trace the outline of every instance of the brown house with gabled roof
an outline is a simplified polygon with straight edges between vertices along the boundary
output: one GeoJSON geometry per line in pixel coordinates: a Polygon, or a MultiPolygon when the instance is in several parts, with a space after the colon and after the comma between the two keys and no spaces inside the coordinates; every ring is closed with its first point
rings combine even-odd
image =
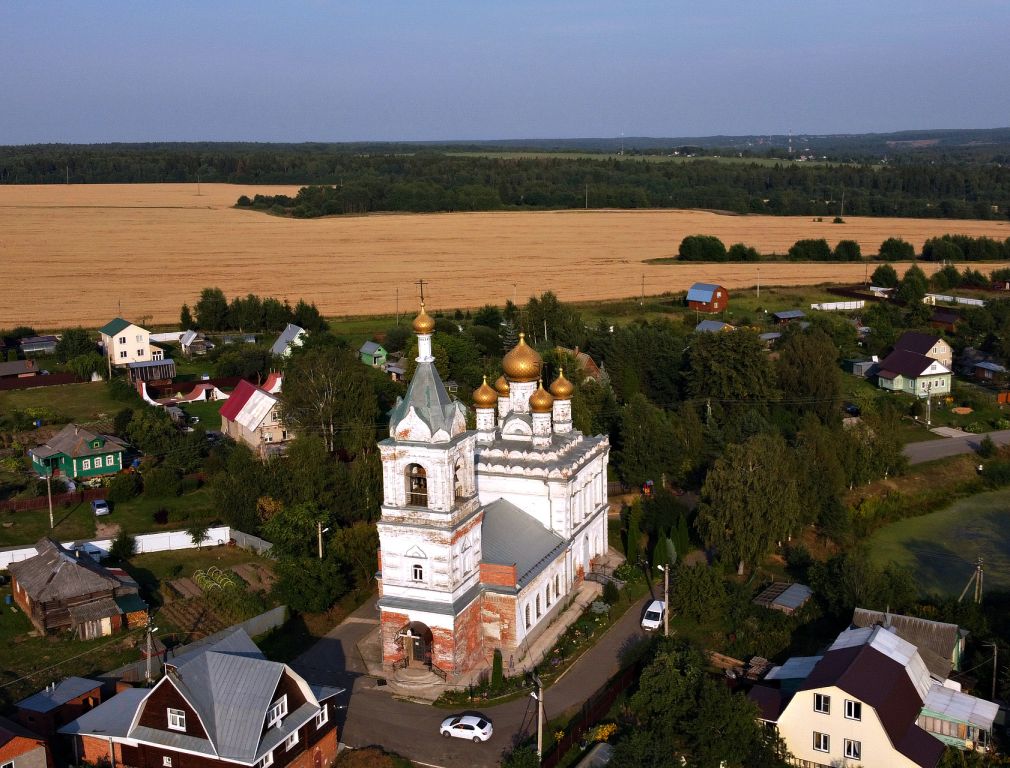
{"type": "Polygon", "coordinates": [[[53,768],[53,761],[46,740],[9,719],[0,717],[0,766],[7,768],[53,768]]]}
{"type": "Polygon", "coordinates": [[[102,697],[102,683],[96,680],[79,677],[69,677],[17,702],[15,718],[23,727],[46,739],[51,739],[60,727],[72,721],[101,703],[102,697]]]}
{"type": "Polygon", "coordinates": [[[112,764],[129,768],[232,768],[236,765],[252,768],[316,768],[330,764],[336,755],[337,738],[333,699],[344,689],[310,684],[285,664],[268,661],[244,631],[239,629],[219,641],[165,662],[165,676],[151,689],[127,689],[59,731],[74,738],[75,753],[88,764],[113,758],[112,764]]]}
{"type": "Polygon", "coordinates": [[[8,569],[11,575],[13,598],[40,632],[51,634],[70,629],[82,640],[109,635],[125,626],[142,626],[146,620],[148,606],[140,599],[137,583],[120,579],[79,551],[70,551],[51,539],[45,537],[35,544],[37,555],[9,565],[8,569]]]}

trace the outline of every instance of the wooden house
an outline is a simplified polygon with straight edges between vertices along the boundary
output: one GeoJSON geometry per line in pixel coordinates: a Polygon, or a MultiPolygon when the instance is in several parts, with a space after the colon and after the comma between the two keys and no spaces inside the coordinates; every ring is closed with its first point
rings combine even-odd
{"type": "Polygon", "coordinates": [[[997,385],[1006,383],[1007,379],[1007,369],[1003,366],[991,361],[982,361],[975,364],[972,371],[972,375],[977,380],[989,384],[997,385]]]}
{"type": "Polygon", "coordinates": [[[381,367],[386,362],[388,353],[382,346],[376,342],[370,341],[365,341],[359,349],[359,357],[362,362],[373,367],[381,367]]]}
{"type": "Polygon", "coordinates": [[[686,300],[689,308],[700,312],[717,313],[726,309],[729,297],[725,288],[716,284],[694,283],[687,293],[686,300]]]}
{"type": "Polygon", "coordinates": [[[110,763],[121,768],[318,768],[332,763],[338,751],[334,699],[343,689],[309,683],[286,664],[267,660],[243,630],[237,630],[217,641],[165,662],[165,675],[151,690],[131,687],[59,730],[73,738],[75,754],[87,764],[110,763]]]}
{"type": "Polygon", "coordinates": [[[147,617],[147,605],[140,599],[137,584],[131,580],[120,578],[77,550],[71,551],[49,538],[42,538],[35,546],[37,554],[25,560],[12,563],[8,567],[14,599],[39,631],[48,634],[70,631],[83,640],[106,636],[125,628],[143,626],[147,617]]]}
{"type": "Polygon", "coordinates": [[[16,703],[16,718],[20,725],[32,732],[46,739],[53,738],[60,727],[71,722],[100,704],[102,700],[102,683],[96,680],[79,677],[69,677],[58,683],[54,683],[43,690],[16,703]]]}
{"type": "Polygon", "coordinates": [[[955,332],[957,324],[961,321],[961,317],[957,311],[943,307],[939,307],[934,309],[930,316],[929,325],[933,328],[951,333],[955,332]]]}
{"type": "Polygon", "coordinates": [[[115,437],[99,434],[73,424],[69,424],[45,443],[29,450],[33,469],[40,477],[51,473],[53,477],[86,478],[114,474],[122,470],[125,445],[115,437]]]}
{"type": "Polygon", "coordinates": [[[39,368],[36,360],[27,359],[5,362],[0,362],[0,379],[11,378],[27,378],[39,375],[39,368]]]}

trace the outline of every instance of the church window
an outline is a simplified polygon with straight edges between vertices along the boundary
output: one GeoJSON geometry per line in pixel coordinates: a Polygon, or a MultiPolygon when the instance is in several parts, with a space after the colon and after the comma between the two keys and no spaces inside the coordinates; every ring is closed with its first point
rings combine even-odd
{"type": "Polygon", "coordinates": [[[465,498],[465,471],[462,461],[456,464],[454,473],[455,485],[455,499],[460,500],[465,498]]]}
{"type": "Polygon", "coordinates": [[[412,506],[428,507],[426,472],[423,467],[417,464],[412,464],[407,467],[407,503],[412,506]]]}
{"type": "Polygon", "coordinates": [[[530,605],[527,603],[525,607],[525,627],[528,631],[531,626],[531,616],[530,605]]]}
{"type": "Polygon", "coordinates": [[[555,599],[559,598],[560,594],[560,588],[559,590],[560,582],[560,576],[555,574],[554,581],[554,593],[555,599]]]}
{"type": "Polygon", "coordinates": [[[545,604],[548,609],[551,604],[551,594],[550,585],[549,582],[545,590],[545,604]]]}
{"type": "Polygon", "coordinates": [[[536,618],[539,620],[541,616],[541,601],[540,596],[541,595],[537,594],[535,599],[536,607],[536,618]]]}
{"type": "Polygon", "coordinates": [[[422,565],[418,564],[414,564],[412,567],[412,579],[415,581],[423,581],[423,569],[422,565]]]}

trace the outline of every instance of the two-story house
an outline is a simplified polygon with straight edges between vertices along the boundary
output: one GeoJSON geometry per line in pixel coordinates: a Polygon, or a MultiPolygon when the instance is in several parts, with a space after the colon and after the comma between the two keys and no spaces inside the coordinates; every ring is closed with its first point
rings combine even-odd
{"type": "Polygon", "coordinates": [[[938,395],[949,395],[952,387],[952,373],[949,367],[934,358],[912,351],[895,349],[879,363],[877,374],[878,386],[882,389],[913,395],[922,398],[938,395]]]}
{"type": "Polygon", "coordinates": [[[54,763],[46,741],[41,737],[10,720],[0,717],[0,765],[4,768],[53,768],[54,763]]]}
{"type": "Polygon", "coordinates": [[[99,330],[102,348],[112,367],[123,367],[131,363],[146,362],[163,359],[163,350],[152,346],[149,331],[121,318],[116,318],[108,323],[99,330]]]}
{"type": "Polygon", "coordinates": [[[702,283],[692,284],[686,295],[686,302],[689,308],[699,312],[717,313],[725,310],[728,304],[728,293],[722,285],[702,283]]]}
{"type": "Polygon", "coordinates": [[[899,350],[913,352],[934,359],[948,369],[952,369],[952,347],[939,336],[910,331],[902,334],[895,343],[894,350],[899,350]]]}
{"type": "Polygon", "coordinates": [[[244,443],[263,458],[273,454],[282,453],[286,444],[293,436],[288,430],[282,418],[279,398],[273,393],[243,380],[238,385],[220,410],[222,426],[220,431],[233,439],[244,443]]]}
{"type": "Polygon", "coordinates": [[[134,688],[122,691],[100,706],[59,730],[73,738],[76,759],[91,764],[110,763],[121,768],[313,768],[330,764],[336,756],[337,740],[334,700],[344,689],[310,684],[287,665],[267,660],[244,631],[239,629],[220,640],[165,662],[165,676],[151,689],[134,688]]]}

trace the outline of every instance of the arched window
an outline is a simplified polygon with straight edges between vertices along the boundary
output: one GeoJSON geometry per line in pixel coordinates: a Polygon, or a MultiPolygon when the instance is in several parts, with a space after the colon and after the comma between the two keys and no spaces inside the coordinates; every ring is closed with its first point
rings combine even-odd
{"type": "Polygon", "coordinates": [[[560,588],[559,590],[560,582],[560,576],[555,574],[554,581],[554,594],[556,600],[560,597],[560,588]]]}
{"type": "Polygon", "coordinates": [[[551,590],[549,582],[545,589],[545,606],[549,609],[551,602],[551,590]]]}
{"type": "Polygon", "coordinates": [[[412,579],[415,581],[423,581],[423,566],[419,564],[414,564],[412,567],[412,579]]]}
{"type": "Polygon", "coordinates": [[[525,607],[525,627],[528,631],[531,626],[531,618],[530,605],[527,603],[525,607]]]}
{"type": "Polygon", "coordinates": [[[406,468],[407,500],[408,505],[426,507],[428,506],[426,473],[423,467],[418,464],[411,464],[406,468]]]}
{"type": "Polygon", "coordinates": [[[536,607],[536,617],[538,621],[541,616],[541,599],[539,594],[537,594],[535,599],[536,607]]]}
{"type": "Polygon", "coordinates": [[[463,462],[461,461],[456,464],[454,472],[455,496],[456,500],[461,500],[465,498],[466,494],[465,485],[465,471],[463,462]]]}

